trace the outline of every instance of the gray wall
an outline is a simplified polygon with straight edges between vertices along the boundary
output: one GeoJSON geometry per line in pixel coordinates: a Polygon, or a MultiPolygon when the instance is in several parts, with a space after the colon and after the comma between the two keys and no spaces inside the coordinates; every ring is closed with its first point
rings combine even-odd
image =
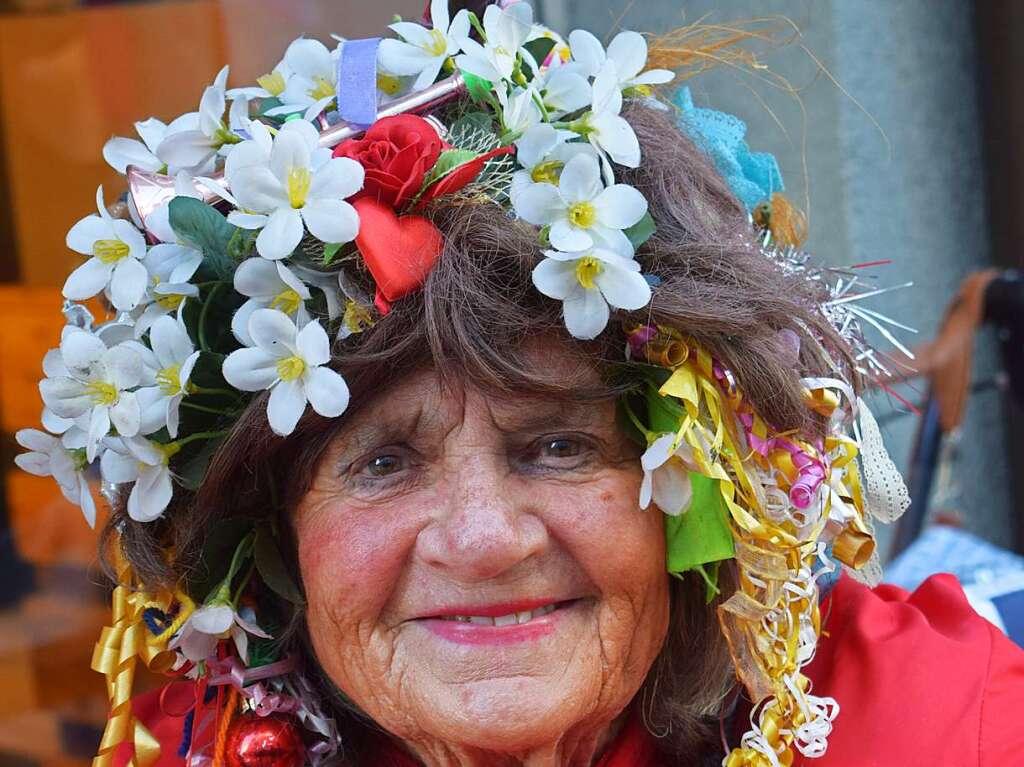
{"type": "MultiPolygon", "coordinates": [[[[601,37],[616,27],[658,33],[701,18],[716,23],[778,15],[791,19],[803,34],[795,44],[765,54],[764,62],[798,89],[804,112],[790,94],[722,68],[690,82],[697,104],[723,110],[746,119],[751,150],[773,152],[780,162],[791,199],[800,205],[809,190],[811,233],[807,248],[827,263],[851,264],[891,257],[896,263],[877,271],[882,285],[913,281],[916,287],[883,297],[868,305],[920,330],[922,339],[935,334],[945,306],[966,274],[990,264],[987,229],[972,6],[960,0],[630,0],[536,0],[542,18],[560,32],[583,26],[601,37]],[[810,54],[821,61],[850,95],[845,95],[820,69],[810,54]],[[765,102],[763,107],[745,85],[753,85],[765,102]]],[[[992,390],[972,396],[967,410],[957,474],[963,492],[946,507],[960,513],[967,528],[1003,546],[1013,539],[1003,397],[992,390]]],[[[905,470],[918,420],[914,415],[897,415],[903,407],[883,395],[872,399],[896,463],[905,470]]],[[[976,357],[975,379],[992,380],[998,369],[993,337],[983,333],[976,357]]],[[[921,399],[912,389],[901,390],[911,400],[921,399]]]]}

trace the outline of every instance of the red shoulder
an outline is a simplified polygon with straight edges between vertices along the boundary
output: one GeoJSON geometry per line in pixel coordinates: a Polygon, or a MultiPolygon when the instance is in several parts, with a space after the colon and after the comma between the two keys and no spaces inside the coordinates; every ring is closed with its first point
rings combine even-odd
{"type": "Polygon", "coordinates": [[[911,594],[892,585],[869,589],[849,578],[842,578],[822,606],[824,632],[816,658],[808,670],[816,694],[834,697],[841,706],[824,758],[804,761],[807,767],[862,767],[902,764],[952,765],[978,767],[1024,763],[1024,652],[973,611],[956,579],[949,575],[934,575],[911,594]]]}

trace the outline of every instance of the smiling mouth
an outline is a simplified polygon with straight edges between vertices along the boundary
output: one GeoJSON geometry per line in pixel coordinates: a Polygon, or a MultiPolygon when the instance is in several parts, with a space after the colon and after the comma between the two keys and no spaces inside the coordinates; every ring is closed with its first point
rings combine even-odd
{"type": "Polygon", "coordinates": [[[558,610],[571,606],[581,600],[575,599],[552,603],[530,610],[513,612],[498,616],[468,615],[453,615],[431,616],[426,620],[437,620],[448,622],[478,625],[482,626],[501,627],[526,624],[536,619],[541,618],[558,610]]]}

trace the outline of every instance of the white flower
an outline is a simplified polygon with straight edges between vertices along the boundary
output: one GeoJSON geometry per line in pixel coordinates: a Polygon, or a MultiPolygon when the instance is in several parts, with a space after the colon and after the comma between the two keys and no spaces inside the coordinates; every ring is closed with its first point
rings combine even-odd
{"type": "Polygon", "coordinates": [[[533,184],[519,193],[515,200],[515,212],[528,222],[538,225],[550,225],[549,239],[554,248],[568,252],[579,252],[597,245],[611,250],[622,256],[631,257],[634,251],[628,238],[623,231],[639,222],[647,212],[647,202],[641,193],[630,185],[618,184],[605,188],[602,183],[599,163],[593,156],[580,155],[571,159],[562,169],[558,187],[548,183],[533,184]]]}
{"type": "Polygon", "coordinates": [[[76,301],[88,299],[109,288],[110,299],[115,308],[124,311],[131,311],[144,296],[148,278],[146,270],[140,260],[146,255],[146,243],[143,234],[129,221],[112,218],[104,203],[102,186],[99,186],[96,197],[98,215],[90,215],[77,222],[67,234],[66,243],[71,250],[91,257],[70,274],[63,287],[63,296],[76,301]]]}
{"type": "Polygon", "coordinates": [[[330,361],[330,346],[327,334],[317,321],[311,321],[299,331],[285,313],[271,309],[259,309],[250,318],[248,330],[254,346],[235,351],[224,361],[223,374],[230,385],[242,391],[271,390],[267,411],[269,422],[275,433],[286,436],[293,431],[308,402],[316,412],[325,417],[337,417],[347,409],[349,397],[348,386],[339,374],[323,366],[330,361]]]}
{"type": "Polygon", "coordinates": [[[539,94],[532,88],[523,89],[519,88],[514,89],[511,94],[506,94],[504,87],[499,87],[497,93],[502,109],[501,119],[503,128],[507,133],[516,134],[521,134],[540,123],[543,118],[540,108],[536,102],[539,98],[539,94]]]}
{"type": "Polygon", "coordinates": [[[564,115],[582,109],[592,102],[592,91],[590,82],[571,65],[555,65],[550,67],[540,75],[538,87],[542,94],[544,103],[549,112],[554,116],[564,115]]]}
{"type": "Polygon", "coordinates": [[[83,449],[68,449],[59,438],[35,429],[22,429],[15,434],[18,444],[30,451],[16,456],[15,463],[24,470],[37,476],[53,476],[65,498],[70,502],[80,506],[90,527],[94,527],[96,514],[95,504],[84,474],[87,464],[83,449]]]}
{"type": "Polygon", "coordinates": [[[527,130],[515,143],[517,148],[516,159],[523,169],[514,173],[511,186],[511,197],[514,202],[519,193],[536,183],[546,183],[558,186],[561,172],[567,162],[578,154],[587,154],[596,158],[596,151],[589,143],[568,141],[577,137],[572,131],[558,130],[548,123],[542,123],[527,130]]]}
{"type": "Polygon", "coordinates": [[[312,120],[325,110],[337,97],[337,70],[340,47],[330,51],[319,41],[299,37],[291,43],[285,53],[283,61],[284,67],[288,72],[283,90],[278,97],[282,102],[282,106],[269,110],[268,115],[286,114],[305,108],[304,120],[312,120]]]}
{"type": "Polygon", "coordinates": [[[189,283],[202,261],[202,252],[185,245],[163,243],[152,247],[143,260],[150,277],[150,284],[147,296],[148,304],[135,321],[134,334],[135,339],[141,338],[159,318],[180,310],[187,298],[195,298],[199,296],[199,288],[189,283]]]}
{"type": "Polygon", "coordinates": [[[225,66],[218,74],[213,84],[206,88],[202,97],[195,127],[166,136],[157,148],[157,156],[169,166],[187,170],[196,175],[204,175],[214,168],[216,155],[242,140],[236,131],[245,130],[248,125],[248,101],[242,97],[232,102],[228,125],[223,121],[226,104],[225,89],[229,68],[225,66]]]}
{"type": "MultiPolygon", "coordinates": [[[[591,111],[581,118],[577,129],[600,151],[606,154],[614,161],[621,165],[632,168],[638,167],[640,163],[640,149],[639,142],[632,127],[620,114],[623,102],[622,92],[618,83],[618,75],[615,63],[609,59],[595,78],[593,85],[592,104],[591,111]]],[[[606,174],[610,174],[610,168],[606,166],[606,174]]]]}
{"type": "Polygon", "coordinates": [[[196,610],[188,619],[180,632],[169,645],[170,649],[180,648],[183,654],[188,660],[197,663],[213,656],[220,640],[230,636],[233,640],[243,663],[248,661],[247,647],[248,643],[247,633],[269,639],[270,635],[260,629],[253,619],[239,615],[229,602],[216,600],[196,610]]]}
{"type": "Polygon", "coordinates": [[[595,76],[601,71],[607,61],[612,61],[616,64],[617,83],[620,90],[645,86],[668,83],[674,79],[674,73],[668,70],[656,69],[641,73],[646,65],[648,56],[648,46],[645,38],[635,31],[623,31],[612,40],[606,52],[600,41],[590,32],[583,30],[576,30],[570,33],[569,42],[574,62],[580,66],[586,75],[595,76]]]}
{"type": "Polygon", "coordinates": [[[227,217],[231,223],[246,229],[262,229],[256,241],[257,251],[266,258],[275,260],[287,257],[296,249],[303,235],[303,222],[313,236],[327,243],[344,243],[353,240],[358,232],[359,220],[354,208],[344,200],[362,189],[364,177],[363,167],[350,158],[333,158],[318,168],[313,162],[318,148],[318,136],[311,124],[292,121],[306,129],[281,130],[274,138],[267,163],[247,165],[234,170],[228,180],[234,196],[246,212],[234,211],[227,217]]]}
{"type": "Polygon", "coordinates": [[[430,6],[433,28],[429,30],[419,24],[411,22],[398,22],[390,25],[390,29],[397,33],[403,40],[382,40],[378,52],[378,60],[382,68],[392,74],[402,76],[418,76],[413,87],[418,90],[428,87],[435,81],[445,61],[460,50],[460,41],[469,36],[470,20],[467,10],[460,10],[451,22],[448,7],[448,0],[432,0],[430,6]]]}
{"type": "MultiPolygon", "coordinates": [[[[158,206],[146,216],[145,228],[161,242],[166,243],[178,243],[178,236],[170,225],[169,216],[169,207],[174,198],[172,198],[158,206]]],[[[195,178],[186,171],[182,170],[176,173],[174,185],[175,197],[181,196],[202,199],[202,195],[195,185],[195,178]]]]}
{"type": "Polygon", "coordinates": [[[303,327],[312,319],[304,303],[311,298],[308,288],[293,272],[280,261],[273,262],[259,257],[246,259],[237,268],[234,275],[234,287],[237,292],[249,298],[235,314],[231,325],[233,334],[243,345],[252,346],[253,342],[248,331],[248,321],[256,310],[268,308],[279,310],[293,319],[299,328],[303,327]]]}
{"type": "Polygon", "coordinates": [[[151,351],[142,347],[143,351],[140,355],[148,369],[146,383],[152,378],[153,385],[139,389],[136,393],[141,413],[140,434],[150,434],[166,426],[171,438],[177,437],[181,401],[191,393],[189,379],[201,352],[196,351],[181,319],[165,315],[154,322],[150,331],[150,341],[151,351]]]}
{"type": "Polygon", "coordinates": [[[533,10],[529,3],[517,2],[503,9],[489,4],[484,13],[483,24],[486,39],[483,45],[474,40],[467,34],[458,41],[464,53],[455,59],[456,66],[461,70],[475,75],[493,83],[512,79],[517,55],[525,54],[522,45],[529,40],[533,31],[533,10]]]}
{"type": "Polygon", "coordinates": [[[650,301],[651,293],[650,286],[640,273],[640,266],[635,260],[620,256],[609,250],[595,248],[584,252],[572,253],[545,251],[546,258],[532,270],[533,283],[542,294],[562,301],[566,327],[572,336],[586,340],[596,338],[606,327],[610,315],[609,306],[627,310],[640,309],[650,301]]]}
{"type": "Polygon", "coordinates": [[[235,100],[241,98],[249,100],[268,98],[281,98],[287,84],[287,79],[292,73],[286,62],[282,60],[268,73],[258,77],[256,86],[229,89],[225,92],[228,99],[235,100]]]}
{"type": "Polygon", "coordinates": [[[45,404],[59,417],[75,419],[89,413],[87,455],[90,462],[95,459],[101,439],[106,436],[112,423],[121,436],[135,436],[140,427],[140,408],[135,395],[129,390],[138,385],[143,375],[142,360],[136,351],[123,344],[109,349],[100,338],[76,327],[67,328],[61,340],[59,360],[52,356],[47,375],[38,385],[45,404]]]}
{"type": "Polygon", "coordinates": [[[153,521],[162,515],[173,496],[173,487],[169,466],[169,460],[177,450],[177,444],[163,445],[138,436],[132,437],[109,438],[105,441],[108,449],[103,452],[100,462],[101,473],[105,481],[116,484],[134,483],[130,492],[126,509],[131,519],[144,523],[153,521]]]}
{"type": "Polygon", "coordinates": [[[191,128],[193,120],[189,114],[178,118],[169,125],[155,118],[150,118],[144,121],[136,122],[134,126],[142,141],[120,137],[115,137],[106,142],[102,150],[104,158],[108,164],[121,174],[125,174],[129,164],[150,172],[172,173],[155,152],[165,137],[179,131],[191,128]]]}
{"type": "Polygon", "coordinates": [[[644,471],[640,494],[640,507],[645,510],[652,500],[663,513],[674,516],[681,514],[689,507],[692,495],[690,472],[696,470],[692,448],[683,441],[673,449],[677,436],[673,434],[664,434],[653,441],[640,459],[644,471]]]}

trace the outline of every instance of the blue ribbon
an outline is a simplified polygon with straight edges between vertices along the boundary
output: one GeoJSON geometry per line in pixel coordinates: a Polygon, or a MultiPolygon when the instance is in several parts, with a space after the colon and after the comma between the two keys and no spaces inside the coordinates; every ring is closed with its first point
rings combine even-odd
{"type": "Polygon", "coordinates": [[[337,101],[339,115],[345,122],[367,128],[377,120],[377,51],[381,41],[380,37],[357,40],[350,40],[343,43],[339,59],[337,101]]]}

